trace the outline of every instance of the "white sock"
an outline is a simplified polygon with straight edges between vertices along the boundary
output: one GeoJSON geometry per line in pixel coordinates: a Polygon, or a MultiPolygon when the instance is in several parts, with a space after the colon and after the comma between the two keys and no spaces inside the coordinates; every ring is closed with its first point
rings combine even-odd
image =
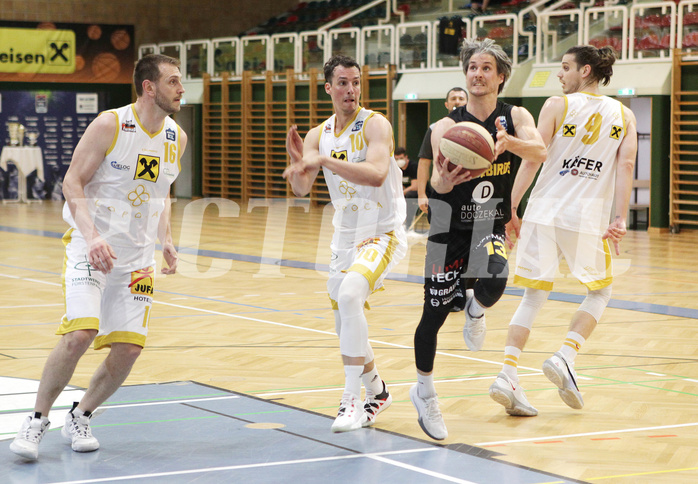
{"type": "Polygon", "coordinates": [[[360,397],[361,391],[361,375],[363,371],[363,365],[344,365],[345,379],[345,393],[350,393],[357,397],[360,397]]]}
{"type": "Polygon", "coordinates": [[[417,391],[419,397],[427,399],[436,396],[436,392],[433,379],[433,374],[425,375],[417,373],[417,380],[418,384],[417,391]]]}
{"type": "Polygon", "coordinates": [[[565,359],[568,363],[573,364],[576,357],[578,353],[586,339],[576,332],[570,331],[567,335],[566,339],[559,350],[562,354],[565,359]]]}
{"type": "Polygon", "coordinates": [[[518,376],[517,371],[519,358],[522,352],[522,350],[514,346],[505,346],[505,356],[504,363],[502,368],[502,372],[510,378],[513,382],[518,382],[518,376]]]}
{"type": "Polygon", "coordinates": [[[379,375],[376,366],[372,370],[362,375],[361,378],[362,381],[367,393],[371,393],[374,395],[380,395],[383,391],[383,384],[382,380],[379,375]]]}
{"type": "Polygon", "coordinates": [[[34,412],[32,415],[33,420],[35,418],[41,419],[42,423],[47,423],[48,421],[48,417],[40,414],[39,412],[34,412]]]}
{"type": "Polygon", "coordinates": [[[470,304],[466,309],[471,318],[479,318],[483,316],[486,308],[479,304],[475,297],[470,299],[470,304]]]}

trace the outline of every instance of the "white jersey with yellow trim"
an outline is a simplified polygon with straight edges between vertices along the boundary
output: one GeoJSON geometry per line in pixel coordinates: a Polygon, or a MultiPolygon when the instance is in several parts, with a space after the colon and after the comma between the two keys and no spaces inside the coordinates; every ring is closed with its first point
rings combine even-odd
{"type": "MultiPolygon", "coordinates": [[[[388,176],[380,187],[374,187],[352,183],[323,166],[323,172],[335,210],[333,224],[338,235],[352,239],[357,243],[373,235],[387,233],[401,228],[405,219],[406,205],[402,188],[402,173],[391,153],[388,176]]],[[[319,150],[322,155],[330,156],[351,163],[360,163],[366,161],[367,146],[364,135],[365,123],[371,116],[380,114],[360,107],[353,120],[339,133],[335,133],[336,114],[322,124],[319,142],[319,150]]]]}
{"type": "Polygon", "coordinates": [[[618,150],[627,130],[621,102],[605,96],[579,92],[564,96],[565,110],[562,122],[548,147],[548,155],[531,194],[524,216],[524,220],[586,233],[603,233],[609,224],[614,196],[618,150]]]}
{"type": "MultiPolygon", "coordinates": [[[[142,125],[132,104],[104,112],[100,116],[116,116],[117,129],[111,145],[102,163],[84,188],[85,195],[92,219],[99,234],[112,246],[142,248],[154,247],[157,236],[158,225],[171,185],[180,172],[181,138],[180,127],[168,116],[158,132],[150,133],[142,125]]],[[[78,229],[66,202],[63,209],[64,220],[72,227],[78,229]]]]}

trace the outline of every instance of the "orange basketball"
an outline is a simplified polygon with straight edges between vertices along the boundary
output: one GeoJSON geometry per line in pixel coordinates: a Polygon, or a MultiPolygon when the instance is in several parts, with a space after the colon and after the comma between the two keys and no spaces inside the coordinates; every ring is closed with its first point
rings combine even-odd
{"type": "Polygon", "coordinates": [[[451,163],[461,166],[470,171],[473,177],[478,176],[489,169],[494,158],[495,145],[491,134],[482,126],[473,122],[460,122],[448,129],[441,140],[440,145],[440,150],[444,157],[450,159],[451,163]]]}
{"type": "Polygon", "coordinates": [[[75,70],[77,71],[81,71],[85,66],[85,61],[84,57],[80,55],[76,55],[75,62],[75,70]]]}
{"type": "Polygon", "coordinates": [[[118,59],[114,54],[108,53],[101,53],[96,56],[92,62],[91,69],[96,81],[105,82],[113,80],[118,77],[121,69],[120,63],[118,59]]]}
{"type": "Polygon", "coordinates": [[[123,50],[127,48],[131,43],[130,36],[127,31],[122,29],[118,29],[112,33],[111,38],[111,43],[116,50],[123,50]]]}
{"type": "Polygon", "coordinates": [[[98,25],[90,25],[87,30],[87,33],[88,37],[92,40],[97,40],[101,37],[102,33],[101,27],[98,25]]]}
{"type": "Polygon", "coordinates": [[[38,25],[37,25],[36,29],[43,30],[54,30],[56,29],[56,25],[54,23],[50,22],[43,22],[38,25]]]}

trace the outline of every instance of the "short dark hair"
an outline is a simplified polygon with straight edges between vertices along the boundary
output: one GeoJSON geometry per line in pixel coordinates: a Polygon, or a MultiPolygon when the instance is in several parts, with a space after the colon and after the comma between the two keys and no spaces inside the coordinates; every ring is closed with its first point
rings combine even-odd
{"type": "Polygon", "coordinates": [[[456,92],[461,92],[465,93],[466,98],[470,97],[469,96],[467,92],[464,88],[460,87],[453,87],[448,91],[446,97],[446,99],[447,101],[450,96],[450,94],[455,91],[456,92]]]}
{"type": "Polygon", "coordinates": [[[134,86],[138,97],[142,96],[143,92],[143,83],[145,80],[149,80],[156,83],[159,79],[161,74],[160,69],[160,64],[170,64],[180,69],[180,61],[175,58],[160,54],[148,54],[139,60],[136,64],[133,76],[134,86]]]}
{"type": "Polygon", "coordinates": [[[406,155],[406,149],[403,147],[396,147],[394,151],[394,156],[405,155],[406,155]]]}
{"type": "Polygon", "coordinates": [[[324,65],[323,69],[326,82],[331,84],[333,75],[335,70],[337,66],[341,66],[347,68],[356,67],[360,73],[361,68],[357,61],[353,58],[345,55],[338,54],[331,57],[324,65]]]}
{"type": "Polygon", "coordinates": [[[588,64],[591,68],[591,75],[594,80],[601,83],[605,86],[609,84],[613,71],[612,65],[616,62],[616,54],[612,47],[608,46],[599,48],[589,45],[571,47],[566,53],[574,56],[579,69],[588,64]]]}

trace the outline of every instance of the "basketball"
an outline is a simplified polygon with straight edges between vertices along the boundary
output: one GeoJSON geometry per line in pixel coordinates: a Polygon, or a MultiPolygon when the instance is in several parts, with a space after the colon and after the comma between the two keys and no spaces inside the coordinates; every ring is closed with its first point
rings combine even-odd
{"type": "Polygon", "coordinates": [[[94,76],[94,80],[100,82],[107,82],[116,79],[120,72],[121,68],[119,60],[114,54],[104,52],[97,55],[92,62],[91,69],[94,76]]]}
{"type": "Polygon", "coordinates": [[[131,43],[130,36],[126,30],[120,29],[113,32],[110,37],[111,43],[116,50],[123,50],[127,48],[131,43]]]}
{"type": "Polygon", "coordinates": [[[100,26],[98,25],[93,24],[88,27],[87,32],[88,37],[92,40],[98,40],[102,35],[102,31],[100,26]]]}
{"type": "Polygon", "coordinates": [[[459,165],[470,171],[473,178],[479,176],[490,168],[494,157],[494,141],[489,132],[479,124],[472,122],[460,122],[448,129],[440,141],[440,150],[444,157],[449,159],[452,164],[459,165]]]}

